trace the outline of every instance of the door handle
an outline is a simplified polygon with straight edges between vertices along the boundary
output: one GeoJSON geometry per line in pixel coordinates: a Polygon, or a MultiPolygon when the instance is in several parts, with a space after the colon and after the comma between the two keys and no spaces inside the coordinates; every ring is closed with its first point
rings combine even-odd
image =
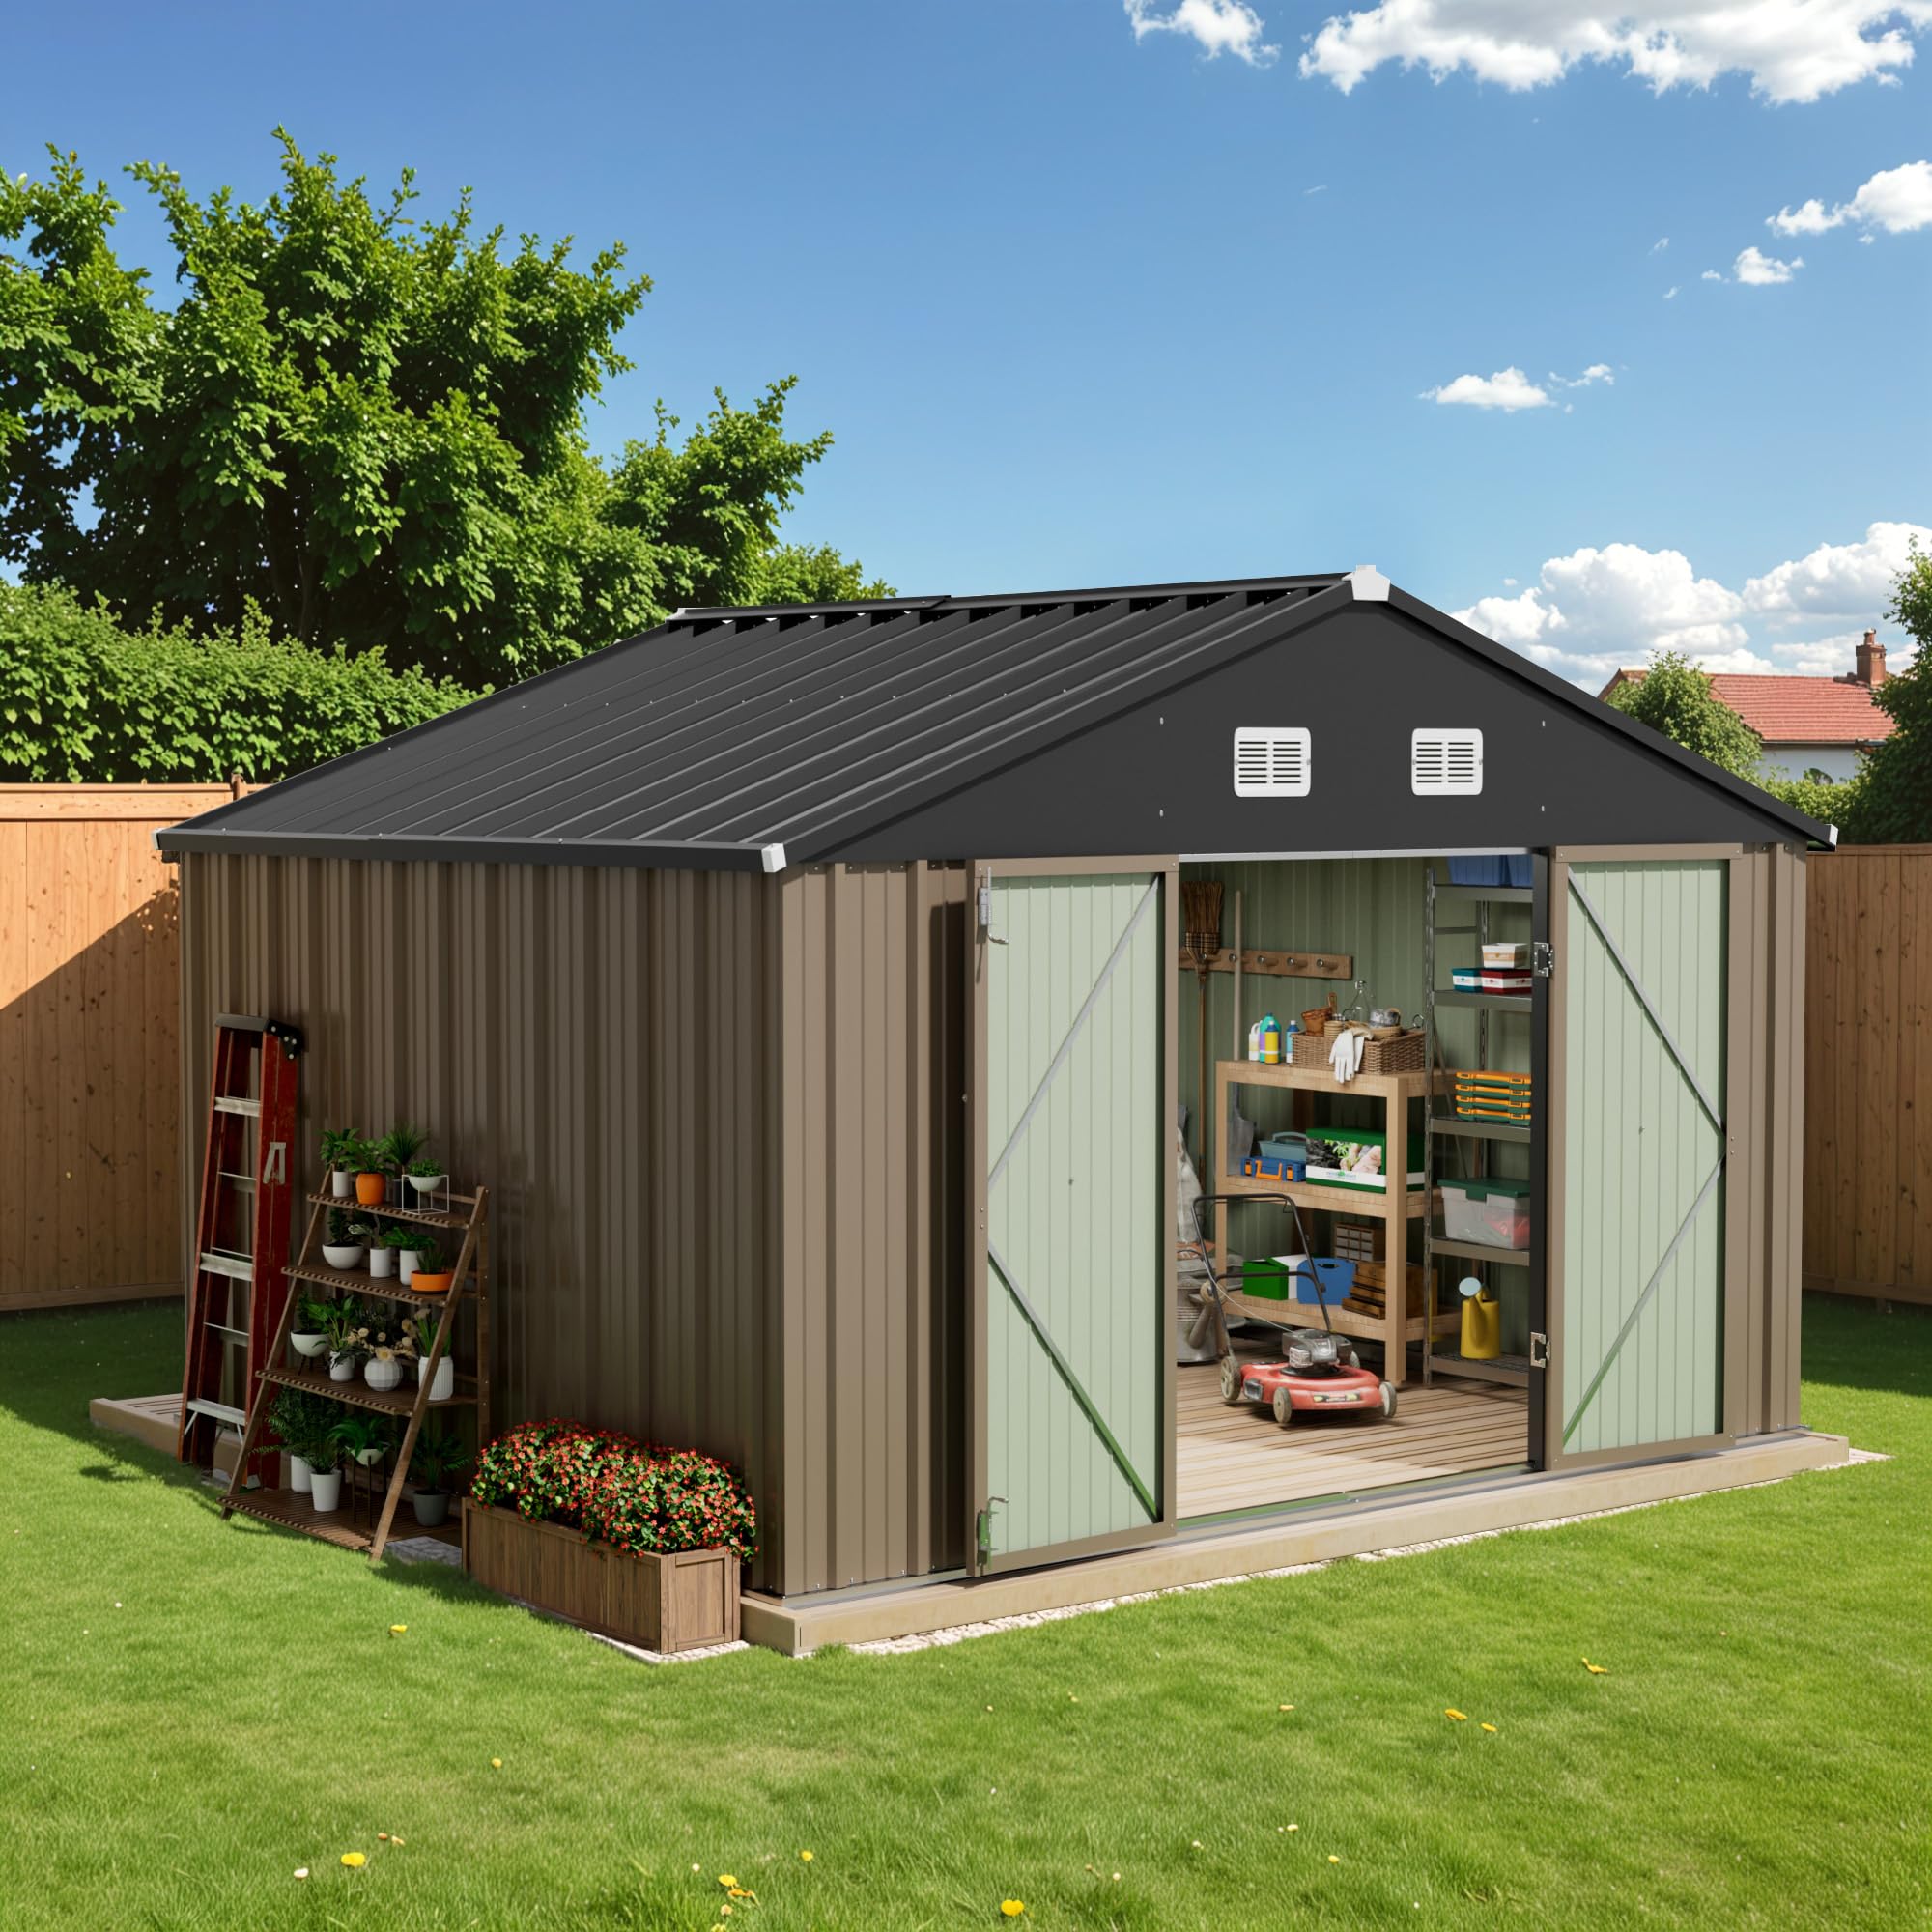
{"type": "Polygon", "coordinates": [[[1529,1365],[1532,1369],[1547,1370],[1548,1363],[1547,1334],[1540,1332],[1532,1332],[1530,1336],[1529,1365]]]}

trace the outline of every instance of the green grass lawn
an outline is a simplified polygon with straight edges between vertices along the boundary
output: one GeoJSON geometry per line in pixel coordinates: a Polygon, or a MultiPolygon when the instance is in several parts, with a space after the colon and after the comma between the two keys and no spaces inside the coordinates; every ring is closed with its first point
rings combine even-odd
{"type": "Polygon", "coordinates": [[[1166,1928],[1298,1925],[1921,1925],[1928,1912],[1928,1649],[1932,1647],[1932,1321],[1822,1304],[1806,1309],[1806,1419],[1895,1460],[1548,1531],[1188,1595],[905,1657],[745,1655],[653,1670],[487,1596],[451,1570],[389,1566],[216,1513],[215,1496],[170,1463],[89,1428],[90,1395],[154,1393],[178,1376],[178,1315],[169,1307],[0,1318],[0,1468],[11,1497],[0,1538],[0,1924],[10,1926],[849,1928],[995,1925],[1009,1897],[1039,1926],[1166,1928]],[[725,1917],[719,1874],[757,1892],[725,1917]]]}

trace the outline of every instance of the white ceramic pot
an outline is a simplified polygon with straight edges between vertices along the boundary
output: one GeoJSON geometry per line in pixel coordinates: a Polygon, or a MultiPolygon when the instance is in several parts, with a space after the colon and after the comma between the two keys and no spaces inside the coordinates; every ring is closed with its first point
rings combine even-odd
{"type": "Polygon", "coordinates": [[[329,1355],[329,1377],[332,1381],[345,1382],[354,1380],[356,1371],[356,1357],[351,1350],[329,1355]]]}
{"type": "Polygon", "coordinates": [[[355,1171],[344,1169],[331,1170],[331,1187],[334,1197],[341,1199],[348,1199],[354,1196],[355,1171]]]}
{"type": "Polygon", "coordinates": [[[340,1507],[342,1473],[339,1467],[326,1471],[314,1470],[311,1477],[311,1494],[312,1506],[317,1513],[331,1513],[340,1507]]]}
{"type": "Polygon", "coordinates": [[[355,1459],[362,1467],[372,1467],[381,1462],[386,1451],[384,1447],[376,1447],[356,1452],[355,1459]]]}
{"type": "MultiPolygon", "coordinates": [[[[430,1401],[449,1401],[454,1396],[455,1367],[453,1356],[446,1352],[437,1364],[435,1377],[430,1389],[430,1401]]],[[[417,1378],[419,1385],[422,1380],[426,1363],[419,1358],[417,1365],[417,1378]]]]}
{"type": "Polygon", "coordinates": [[[389,1279],[394,1271],[397,1250],[384,1245],[373,1245],[368,1252],[368,1269],[372,1279],[389,1279]]]}
{"type": "Polygon", "coordinates": [[[325,1262],[329,1267],[343,1271],[350,1271],[361,1267],[366,1251],[363,1245],[335,1245],[325,1243],[322,1250],[325,1262]]]}
{"type": "Polygon", "coordinates": [[[419,1196],[427,1197],[448,1186],[448,1177],[445,1173],[432,1176],[421,1176],[412,1175],[408,1177],[411,1185],[419,1196]]]}
{"type": "Polygon", "coordinates": [[[292,1492],[298,1494],[309,1494],[312,1488],[312,1471],[307,1462],[299,1456],[291,1455],[290,1460],[291,1468],[290,1485],[292,1492]]]}
{"type": "Polygon", "coordinates": [[[371,1356],[364,1365],[364,1380],[372,1390],[387,1391],[398,1387],[402,1378],[402,1363],[393,1357],[386,1361],[371,1356]]]}
{"type": "Polygon", "coordinates": [[[416,1489],[412,1492],[412,1500],[419,1526],[429,1528],[441,1526],[446,1522],[450,1498],[449,1492],[416,1489]]]}
{"type": "Polygon", "coordinates": [[[398,1250],[400,1258],[400,1280],[407,1285],[412,1278],[417,1264],[417,1255],[412,1249],[398,1250]]]}
{"type": "Polygon", "coordinates": [[[311,1359],[322,1355],[327,1347],[326,1335],[320,1332],[299,1331],[291,1333],[290,1340],[298,1356],[311,1359]]]}

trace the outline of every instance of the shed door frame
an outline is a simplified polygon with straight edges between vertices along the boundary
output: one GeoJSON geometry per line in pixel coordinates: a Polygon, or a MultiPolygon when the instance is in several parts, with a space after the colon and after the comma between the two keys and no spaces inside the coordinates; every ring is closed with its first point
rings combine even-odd
{"type": "Polygon", "coordinates": [[[969,1576],[1036,1567],[1164,1541],[1178,1526],[1176,1311],[1176,1174],[1171,1143],[1179,1106],[1177,1044],[1178,1021],[1179,859],[1176,854],[1137,857],[970,861],[965,928],[967,989],[966,1002],[967,1401],[966,1406],[968,1495],[963,1499],[965,1557],[969,1576]],[[1126,1529],[1009,1552],[983,1552],[980,1542],[980,1511],[987,1506],[989,1486],[988,1305],[992,1283],[988,1246],[988,1018],[987,936],[978,915],[980,888],[998,878],[1101,877],[1125,873],[1152,874],[1158,901],[1148,912],[1159,920],[1158,953],[1162,968],[1161,1120],[1158,1347],[1155,1358],[1160,1368],[1160,1481],[1157,1518],[1126,1529]]]}
{"type": "Polygon", "coordinates": [[[1565,1450],[1561,1371],[1564,1338],[1564,1242],[1566,1201],[1567,1007],[1569,996],[1567,930],[1571,866],[1603,863],[1727,863],[1725,1078],[1718,1102],[1722,1114],[1721,1160],[1708,1210],[1728,1218],[1729,1179],[1747,1159],[1760,1125],[1732,1104],[1734,1093],[1750,1089],[1738,1075],[1746,1056],[1761,1050],[1748,1026],[1748,1002],[1739,997],[1740,972],[1747,970],[1755,936],[1745,914],[1750,898],[1741,889],[1740,867],[1753,855],[1737,843],[1674,846],[1554,847],[1548,863],[1548,914],[1555,956],[1549,983],[1546,1037],[1548,1062],[1547,1227],[1543,1232],[1545,1293],[1543,1334],[1532,1338],[1533,1374],[1544,1378],[1542,1466],[1546,1470],[1624,1464],[1731,1447],[1743,1417],[1749,1293],[1747,1245],[1725,1239],[1722,1248],[1720,1428],[1711,1434],[1654,1443],[1579,1452],[1565,1450]]]}

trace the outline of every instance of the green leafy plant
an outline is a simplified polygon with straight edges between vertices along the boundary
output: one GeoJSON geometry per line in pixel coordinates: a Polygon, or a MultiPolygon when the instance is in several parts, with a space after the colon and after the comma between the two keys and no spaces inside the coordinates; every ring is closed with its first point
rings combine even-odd
{"type": "Polygon", "coordinates": [[[414,1231],[400,1225],[384,1226],[376,1237],[381,1246],[395,1251],[412,1251],[418,1238],[414,1231]]]}
{"type": "Polygon", "coordinates": [[[342,1157],[352,1172],[359,1173],[383,1172],[382,1143],[351,1135],[342,1150],[342,1157]]]}
{"type": "Polygon", "coordinates": [[[378,1449],[386,1454],[395,1444],[394,1427],[384,1417],[344,1411],[329,1430],[329,1438],[344,1457],[356,1458],[378,1449]]]}
{"type": "Polygon", "coordinates": [[[440,1177],[445,1171],[442,1163],[432,1157],[419,1157],[407,1162],[405,1173],[422,1179],[440,1177]]]}
{"type": "Polygon", "coordinates": [[[414,1245],[416,1269],[420,1272],[435,1274],[445,1271],[449,1264],[438,1239],[432,1235],[422,1234],[417,1236],[414,1245]]]}
{"type": "Polygon", "coordinates": [[[434,1431],[427,1429],[419,1435],[412,1460],[412,1473],[420,1488],[434,1492],[450,1488],[449,1478],[468,1466],[470,1460],[456,1437],[439,1428],[434,1431]]]}
{"type": "Polygon", "coordinates": [[[372,1233],[372,1223],[346,1208],[332,1207],[327,1210],[325,1233],[326,1244],[331,1246],[352,1246],[366,1243],[372,1233]]]}
{"type": "Polygon", "coordinates": [[[355,1130],[325,1129],[321,1135],[320,1155],[324,1167],[331,1172],[347,1168],[346,1152],[358,1145],[358,1137],[355,1130]]]}
{"type": "Polygon", "coordinates": [[[300,1299],[298,1309],[298,1332],[312,1334],[326,1333],[330,1313],[336,1304],[328,1298],[304,1296],[300,1299]]]}
{"type": "Polygon", "coordinates": [[[335,1355],[357,1352],[357,1339],[366,1326],[367,1311],[355,1296],[344,1297],[317,1305],[318,1326],[327,1339],[329,1352],[335,1355]]]}
{"type": "Polygon", "coordinates": [[[427,1143],[427,1134],[420,1128],[409,1123],[397,1123],[376,1145],[378,1160],[383,1171],[391,1175],[403,1174],[427,1143]]]}
{"type": "Polygon", "coordinates": [[[289,1454],[298,1456],[313,1466],[328,1468],[336,1464],[330,1435],[345,1411],[340,1404],[306,1389],[279,1388],[270,1406],[270,1419],[275,1434],[289,1454]]]}

